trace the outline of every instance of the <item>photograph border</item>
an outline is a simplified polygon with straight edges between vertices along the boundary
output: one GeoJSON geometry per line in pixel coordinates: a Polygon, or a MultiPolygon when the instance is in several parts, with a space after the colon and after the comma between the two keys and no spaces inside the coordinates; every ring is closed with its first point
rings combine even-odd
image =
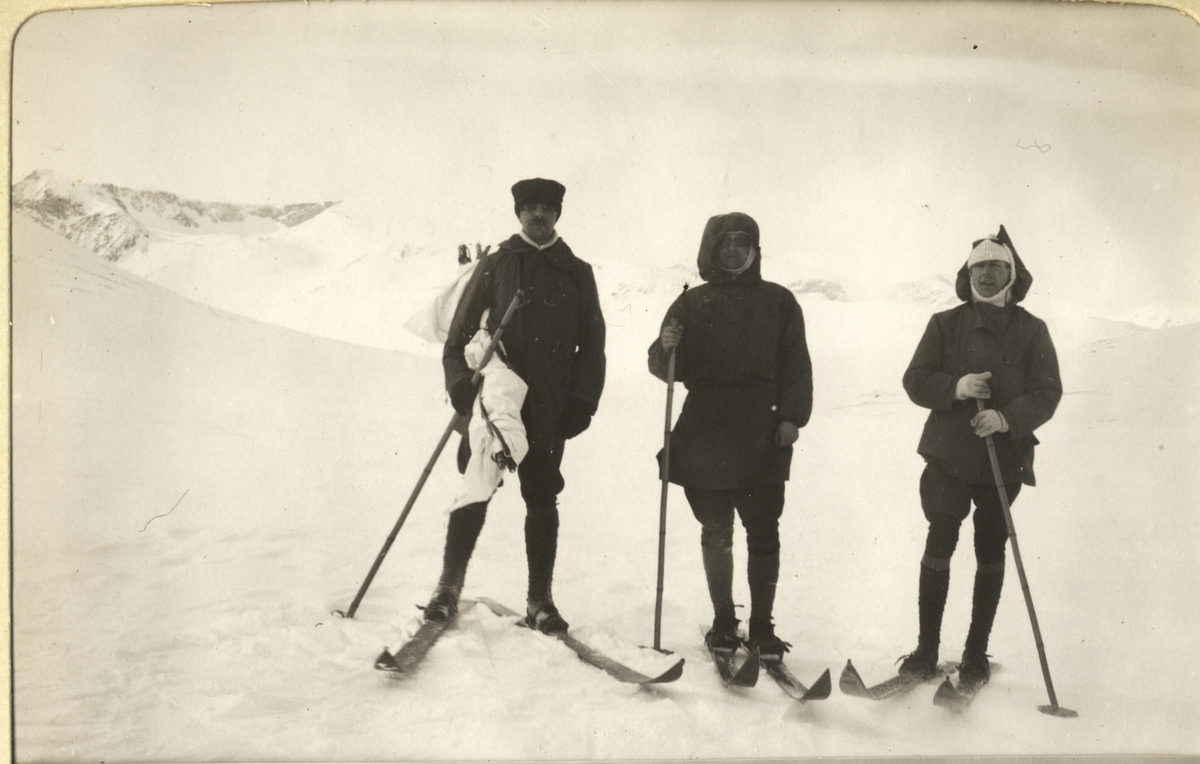
{"type": "MultiPolygon", "coordinates": [[[[9,405],[3,409],[9,437],[4,442],[3,468],[7,479],[2,482],[4,515],[0,525],[4,538],[4,564],[0,566],[0,591],[5,599],[7,617],[2,625],[7,669],[0,680],[3,700],[1,712],[6,723],[5,747],[0,754],[9,761],[14,761],[15,718],[14,709],[12,594],[13,588],[11,532],[12,524],[12,368],[11,219],[12,165],[12,102],[13,66],[16,40],[24,23],[35,16],[46,12],[179,5],[210,7],[232,3],[267,2],[315,3],[335,0],[208,0],[204,2],[181,2],[177,0],[144,0],[130,3],[119,0],[1,0],[0,5],[0,27],[7,47],[3,59],[3,79],[6,94],[2,100],[3,118],[0,123],[5,145],[4,160],[8,182],[1,191],[5,212],[0,223],[9,263],[0,276],[4,292],[8,329],[4,341],[9,363],[9,373],[0,377],[9,405]]],[[[1200,0],[1125,0],[1117,4],[1157,6],[1176,10],[1200,25],[1200,0]]],[[[1163,761],[1176,758],[1172,756],[1144,755],[1114,755],[1048,757],[1058,760],[1099,759],[1129,761],[1163,761]]],[[[1107,0],[1042,0],[1047,3],[1110,4],[1107,0]]],[[[902,756],[889,760],[900,761],[947,760],[945,756],[923,757],[902,756]]],[[[1017,760],[1026,761],[1040,757],[1002,756],[988,757],[988,761],[999,762],[1017,760]]],[[[764,2],[768,0],[722,0],[729,3],[764,2]]],[[[984,3],[1012,3],[1013,0],[977,0],[984,3]]],[[[548,6],[575,0],[544,0],[548,6]]],[[[407,0],[372,0],[376,3],[404,2],[407,0]]],[[[336,0],[366,4],[367,0],[336,0]]],[[[850,4],[867,0],[842,0],[850,4]]],[[[1177,758],[1197,760],[1193,756],[1177,758]]]]}

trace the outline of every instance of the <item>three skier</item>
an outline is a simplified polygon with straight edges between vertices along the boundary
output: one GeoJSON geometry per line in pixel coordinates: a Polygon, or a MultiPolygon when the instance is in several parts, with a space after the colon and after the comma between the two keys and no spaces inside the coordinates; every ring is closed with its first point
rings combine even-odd
{"type": "MultiPolygon", "coordinates": [[[[711,217],[704,228],[696,264],[704,283],[686,291],[670,306],[647,356],[650,372],[664,381],[673,356],[676,377],[689,391],[670,438],[669,481],[681,486],[699,524],[703,567],[715,617],[704,641],[711,647],[733,649],[743,644],[732,595],[734,513],[746,530],[750,610],[746,646],[767,660],[780,660],[790,646],[774,633],[773,612],[780,567],[780,527],[794,443],[812,413],[813,383],[802,309],[789,289],[762,279],[758,224],[750,216],[736,212],[711,217]]],[[[1063,392],[1055,352],[1045,323],[1019,306],[1033,280],[1001,225],[999,233],[975,242],[957,277],[956,292],[964,304],[932,316],[902,382],[912,402],[931,410],[917,449],[927,463],[920,480],[920,498],[928,529],[918,586],[919,635],[916,649],[902,660],[900,674],[929,679],[937,673],[941,624],[960,525],[974,507],[974,545],[977,562],[971,623],[959,668],[964,679],[985,683],[991,674],[986,650],[1003,583],[1008,532],[985,441],[994,441],[1007,498],[1011,504],[1023,485],[1033,485],[1034,430],[1051,418],[1063,392]],[[978,411],[976,399],[991,404],[978,411]]],[[[466,417],[478,410],[467,348],[480,329],[492,334],[518,290],[526,296],[507,328],[497,356],[529,387],[519,406],[528,449],[516,469],[526,507],[525,537],[528,574],[526,624],[550,634],[568,629],[551,596],[558,527],[557,496],[565,485],[560,468],[565,442],[587,429],[603,391],[605,327],[591,266],[574,255],[555,230],[566,188],[554,181],[537,178],[518,182],[511,188],[521,231],[478,262],[455,311],[443,355],[446,387],[455,410],[466,417]]],[[[425,620],[446,620],[455,614],[468,563],[485,519],[488,499],[450,512],[441,577],[425,611],[425,620]]]]}

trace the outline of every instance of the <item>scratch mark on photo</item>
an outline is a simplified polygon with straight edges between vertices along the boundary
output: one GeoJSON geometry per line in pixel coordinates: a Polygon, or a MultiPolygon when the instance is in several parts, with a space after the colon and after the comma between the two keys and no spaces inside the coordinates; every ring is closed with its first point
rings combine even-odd
{"type": "Polygon", "coordinates": [[[163,514],[157,515],[149,519],[146,524],[139,532],[139,533],[143,532],[153,520],[160,517],[164,517],[172,513],[179,505],[190,490],[189,487],[181,496],[168,512],[163,514]]]}

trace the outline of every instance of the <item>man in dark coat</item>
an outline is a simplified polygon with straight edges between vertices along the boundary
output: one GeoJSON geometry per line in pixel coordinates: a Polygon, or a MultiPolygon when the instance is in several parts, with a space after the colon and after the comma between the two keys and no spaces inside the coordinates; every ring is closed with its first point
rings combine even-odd
{"type": "Polygon", "coordinates": [[[1033,280],[1001,225],[998,235],[974,242],[969,257],[957,275],[956,292],[964,304],[932,316],[902,382],[912,402],[931,410],[917,449],[927,462],[919,484],[922,507],[929,524],[919,581],[919,647],[902,662],[900,673],[930,678],[936,671],[942,616],[949,586],[951,557],[957,544],[960,526],[974,502],[974,546],[977,563],[971,621],[959,670],[964,681],[986,682],[991,675],[986,650],[1003,583],[1008,532],[985,440],[992,435],[1008,501],[1014,501],[1023,485],[1034,486],[1033,457],[1037,439],[1032,432],[1051,418],[1063,393],[1055,350],[1045,323],[1017,305],[1026,294],[1033,280]],[[980,412],[975,398],[991,403],[980,412]]]}
{"type": "Polygon", "coordinates": [[[733,563],[732,543],[735,508],[747,532],[750,599],[749,642],[765,659],[780,659],[788,645],[774,635],[772,613],[778,576],[780,547],[778,524],[784,505],[784,491],[798,430],[808,422],[812,406],[812,375],[801,308],[790,290],[762,279],[758,223],[740,212],[710,217],[704,231],[698,257],[699,273],[706,283],[684,292],[667,311],[659,337],[649,348],[649,371],[665,381],[672,349],[676,355],[676,375],[689,392],[670,438],[669,481],[683,486],[693,513],[702,526],[700,546],[715,619],[705,641],[715,647],[738,647],[740,641],[732,594],[733,563]]]}
{"type": "MultiPolygon", "coordinates": [[[[524,291],[524,299],[507,326],[501,341],[501,358],[529,387],[521,412],[530,449],[516,471],[526,506],[525,539],[529,577],[527,611],[528,624],[547,633],[569,628],[552,601],[552,583],[559,523],[557,496],[565,485],[560,470],[565,441],[587,430],[599,402],[605,379],[605,326],[591,265],[577,258],[554,230],[561,213],[565,188],[555,181],[537,178],[518,182],[512,188],[514,208],[522,230],[501,244],[496,252],[479,261],[458,305],[444,348],[445,384],[455,410],[467,417],[477,394],[463,350],[481,326],[482,315],[487,311],[486,328],[493,337],[517,290],[524,291]]],[[[460,508],[450,514],[442,576],[424,615],[427,620],[446,620],[456,611],[467,565],[484,522],[487,501],[460,508]]]]}

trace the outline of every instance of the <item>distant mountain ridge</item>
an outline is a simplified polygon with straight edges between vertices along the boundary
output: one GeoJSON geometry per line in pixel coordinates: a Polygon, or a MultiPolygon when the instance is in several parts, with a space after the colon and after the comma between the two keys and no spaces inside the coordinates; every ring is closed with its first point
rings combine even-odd
{"type": "MultiPolygon", "coordinates": [[[[192,201],[164,191],[127,189],[110,183],[87,184],[46,171],[35,171],[12,187],[12,210],[127,271],[184,296],[227,311],[307,333],[375,347],[437,353],[404,328],[407,318],[433,300],[459,269],[455,242],[414,244],[404,211],[393,216],[360,200],[313,202],[280,206],[192,201]]],[[[950,276],[906,272],[838,270],[831,257],[815,253],[805,257],[772,259],[767,277],[793,291],[808,313],[846,308],[856,304],[899,304],[930,313],[961,305],[950,276]]],[[[605,311],[614,328],[651,336],[662,313],[686,284],[702,284],[691,257],[670,264],[615,257],[616,243],[597,247],[607,253],[592,262],[605,311]]],[[[1151,303],[1126,314],[1090,313],[1086,315],[1153,329],[1200,323],[1200,304],[1186,303],[1151,303]]],[[[1087,328],[1078,320],[1084,308],[1055,299],[1031,300],[1033,311],[1060,332],[1087,328]]]]}
{"type": "Polygon", "coordinates": [[[116,262],[133,253],[145,251],[155,236],[194,233],[220,233],[259,235],[295,226],[312,218],[339,202],[333,201],[290,204],[282,206],[237,204],[188,200],[164,191],[131,189],[110,184],[88,184],[76,182],[39,169],[13,186],[12,205],[38,222],[110,261],[116,262]]]}

